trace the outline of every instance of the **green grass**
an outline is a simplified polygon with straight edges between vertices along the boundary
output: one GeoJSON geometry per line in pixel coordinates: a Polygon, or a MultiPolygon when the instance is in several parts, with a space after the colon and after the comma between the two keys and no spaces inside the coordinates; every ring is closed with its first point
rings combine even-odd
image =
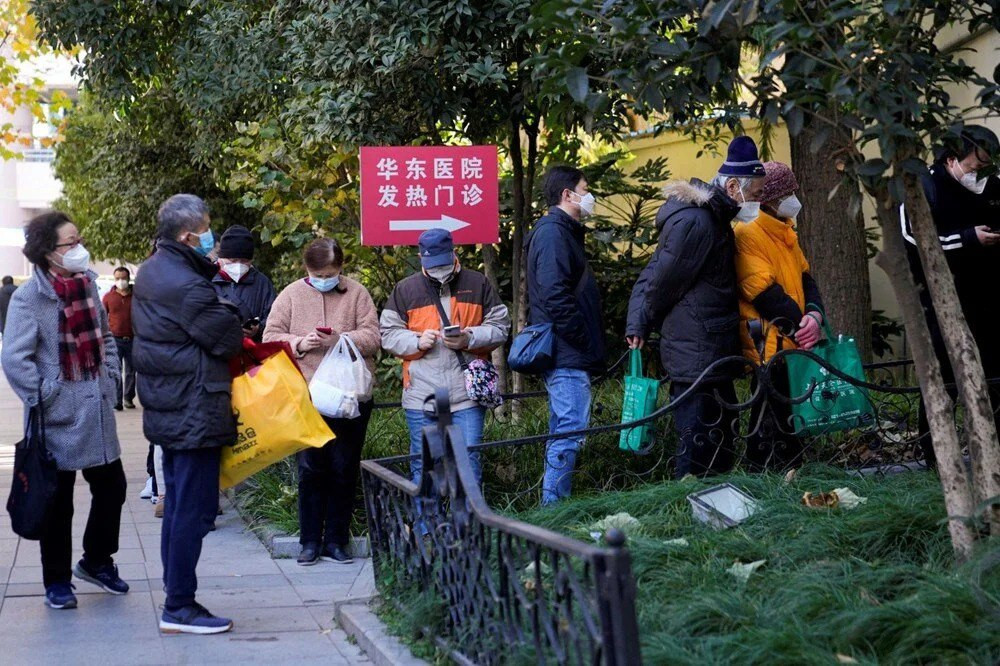
{"type": "MultiPolygon", "coordinates": [[[[944,510],[939,481],[930,473],[911,473],[885,478],[859,479],[829,468],[813,467],[787,485],[779,475],[731,476],[710,482],[730,481],[760,501],[759,511],[741,527],[718,532],[694,522],[685,496],[711,483],[696,480],[655,484],[636,490],[581,497],[548,509],[520,513],[520,519],[589,540],[589,525],[609,514],[627,512],[640,521],[629,537],[638,596],[637,604],[643,657],[649,664],[834,664],[839,653],[863,663],[996,663],[1000,657],[1000,574],[991,571],[974,584],[976,563],[955,569],[943,520],[944,510]],[[846,486],[869,501],[856,509],[808,509],[799,504],[802,493],[846,486]],[[766,560],[743,587],[727,570],[736,562],[746,563],[766,560]],[[667,544],[666,540],[686,538],[687,547],[667,544]]],[[[979,558],[1000,555],[1000,545],[988,544],[979,558]]]]}

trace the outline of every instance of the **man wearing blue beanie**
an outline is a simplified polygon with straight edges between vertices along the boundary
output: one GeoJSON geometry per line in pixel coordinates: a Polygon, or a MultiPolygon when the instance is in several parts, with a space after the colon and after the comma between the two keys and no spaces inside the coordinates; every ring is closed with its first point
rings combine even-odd
{"type": "Polygon", "coordinates": [[[726,160],[710,184],[698,180],[669,182],[663,191],[667,199],[655,217],[659,232],[658,246],[635,286],[630,299],[626,338],[631,348],[641,348],[651,331],[659,329],[661,362],[671,381],[670,396],[677,403],[674,413],[679,442],[675,461],[675,476],[718,474],[730,470],[734,462],[733,421],[738,415],[719,402],[737,403],[733,379],[742,372],[734,234],[731,223],[750,222],[758,216],[765,173],[754,140],[740,135],[729,144],[726,160]]]}

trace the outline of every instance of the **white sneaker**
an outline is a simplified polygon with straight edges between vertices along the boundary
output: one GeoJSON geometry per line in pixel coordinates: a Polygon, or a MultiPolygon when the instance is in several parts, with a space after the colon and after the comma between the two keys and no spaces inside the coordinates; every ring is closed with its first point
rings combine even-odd
{"type": "Polygon", "coordinates": [[[153,478],[149,477],[143,489],[140,493],[139,497],[142,499],[149,499],[153,497],[153,478]]]}

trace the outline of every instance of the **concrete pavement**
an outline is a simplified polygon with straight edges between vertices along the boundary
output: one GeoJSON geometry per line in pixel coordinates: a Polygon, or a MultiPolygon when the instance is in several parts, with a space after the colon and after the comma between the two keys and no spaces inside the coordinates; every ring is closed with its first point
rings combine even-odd
{"type": "MultiPolygon", "coordinates": [[[[335,603],[371,595],[374,589],[370,560],[359,560],[351,566],[323,562],[312,567],[298,567],[293,560],[274,560],[224,500],[225,514],[219,517],[217,531],[207,536],[199,567],[199,601],[214,613],[234,619],[234,631],[216,636],[160,635],[157,625],[163,598],[159,552],[160,521],[153,516],[153,505],[137,496],[146,481],[145,463],[147,444],[141,433],[141,409],[118,413],[118,429],[123,449],[123,462],[129,483],[128,498],[122,517],[120,550],[116,558],[121,576],[132,586],[129,595],[112,596],[85,582],[74,579],[79,609],[55,611],[44,606],[38,543],[17,538],[5,510],[0,517],[0,663],[135,665],[224,663],[243,662],[353,664],[370,662],[335,624],[335,603]]],[[[0,372],[0,490],[4,503],[10,486],[14,443],[22,438],[22,406],[0,372]]],[[[89,507],[88,484],[78,475],[75,496],[74,561],[80,558],[82,533],[89,507]]]]}

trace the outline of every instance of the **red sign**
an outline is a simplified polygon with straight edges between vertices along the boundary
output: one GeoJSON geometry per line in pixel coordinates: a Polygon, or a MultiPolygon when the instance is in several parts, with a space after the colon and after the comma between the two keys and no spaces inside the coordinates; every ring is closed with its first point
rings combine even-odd
{"type": "Polygon", "coordinates": [[[451,231],[456,244],[496,243],[499,239],[498,171],[496,146],[459,146],[405,147],[362,147],[360,153],[361,215],[361,236],[363,245],[415,245],[422,231],[434,228],[443,228],[451,231]]]}

